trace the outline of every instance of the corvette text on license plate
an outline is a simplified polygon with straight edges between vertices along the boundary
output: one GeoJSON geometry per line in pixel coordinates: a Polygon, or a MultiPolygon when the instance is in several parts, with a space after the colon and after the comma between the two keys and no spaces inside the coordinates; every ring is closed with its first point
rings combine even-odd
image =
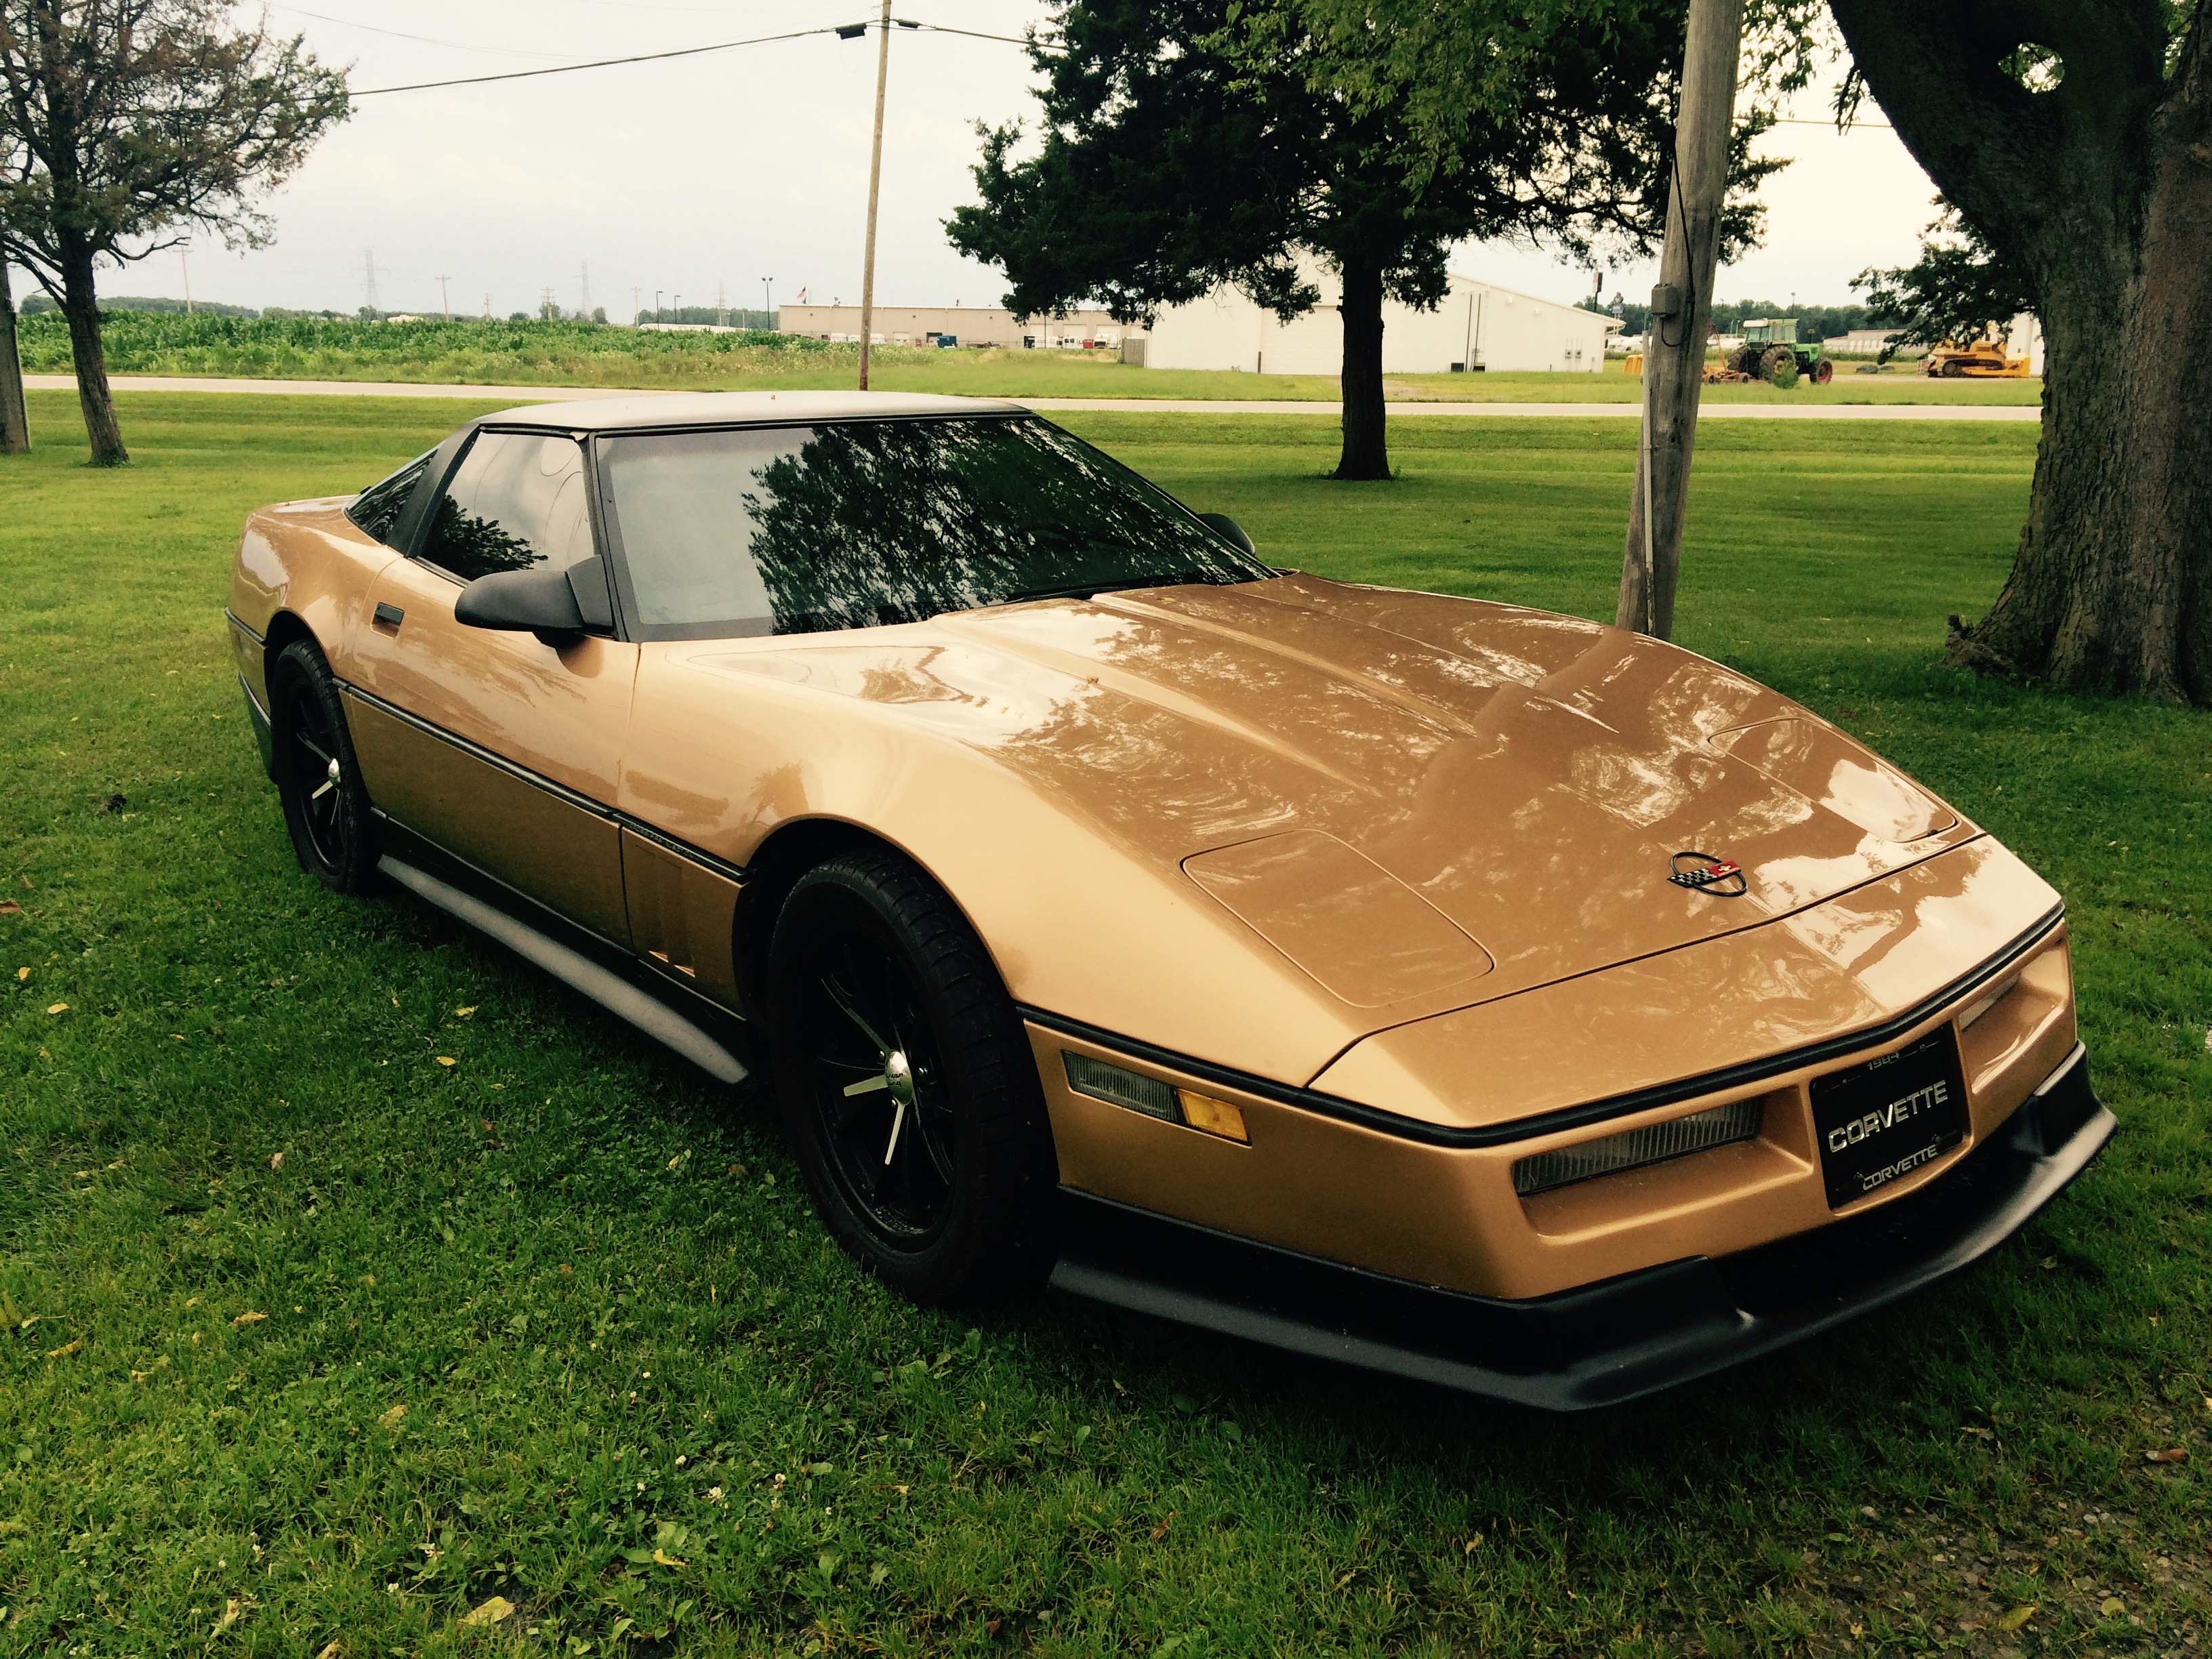
{"type": "Polygon", "coordinates": [[[1811,1080],[1811,1097],[1828,1202],[1837,1208],[1867,1195],[1937,1158],[1963,1139],[1966,1120],[1965,1089],[1954,1033],[1948,1024],[1892,1055],[1811,1080]]]}

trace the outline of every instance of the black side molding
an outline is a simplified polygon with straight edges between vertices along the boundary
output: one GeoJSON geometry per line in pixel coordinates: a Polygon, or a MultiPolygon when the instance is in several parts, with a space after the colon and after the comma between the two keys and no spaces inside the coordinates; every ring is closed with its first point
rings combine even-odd
{"type": "Polygon", "coordinates": [[[1846,1218],[1726,1258],[1693,1257],[1546,1297],[1516,1302],[1472,1296],[1295,1253],[1062,1188],[1060,1257],[1050,1281],[1060,1291],[1300,1353],[1548,1411],[1571,1412],[1630,1401],[1780,1349],[1887,1304],[1966,1267],[1998,1247],[2051,1200],[2099,1153],[2118,1125],[2092,1091],[2086,1054],[2080,1045],[2002,1127],[1943,1174],[1914,1192],[1846,1218]]]}
{"type": "Polygon", "coordinates": [[[265,775],[274,781],[274,753],[273,733],[270,716],[241,670],[238,677],[248,706],[249,721],[252,726],[265,775]]]}
{"type": "Polygon", "coordinates": [[[497,941],[725,1082],[741,1081],[751,1070],[752,1037],[743,1016],[714,1003],[692,988],[653,971],[626,949],[559,915],[379,811],[387,849],[380,870],[393,883],[497,941]]]}

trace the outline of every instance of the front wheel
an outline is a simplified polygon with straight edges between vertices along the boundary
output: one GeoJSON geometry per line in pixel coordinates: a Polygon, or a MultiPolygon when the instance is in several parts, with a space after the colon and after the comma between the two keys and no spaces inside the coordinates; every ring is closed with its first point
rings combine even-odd
{"type": "Polygon", "coordinates": [[[1834,374],[1833,362],[1825,357],[1815,362],[1811,372],[1811,378],[1815,385],[1826,385],[1832,381],[1834,374]]]}
{"type": "Polygon", "coordinates": [[[817,1205],[842,1243],[869,1269],[918,1301],[962,1302],[1037,1281],[1049,1265],[1049,1210],[1057,1175],[1034,1060],[1013,1006],[982,944],[948,897],[904,858],[883,850],[839,855],[802,875],[781,906],[770,947],[769,1010],[774,1076],[788,1137],[817,1205]]]}
{"type": "Polygon", "coordinates": [[[283,648],[269,673],[275,781],[300,866],[335,891],[355,894],[368,890],[380,854],[376,825],[348,729],[337,684],[320,650],[311,641],[299,640],[283,648]]]}

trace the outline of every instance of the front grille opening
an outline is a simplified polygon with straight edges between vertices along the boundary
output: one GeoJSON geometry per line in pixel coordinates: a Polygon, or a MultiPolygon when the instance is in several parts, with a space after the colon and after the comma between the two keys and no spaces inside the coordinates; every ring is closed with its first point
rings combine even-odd
{"type": "Polygon", "coordinates": [[[1692,1153],[1754,1138],[1761,1131],[1765,1097],[1753,1096],[1702,1112],[1544,1152],[1516,1161],[1512,1169],[1516,1194],[1523,1197],[1597,1177],[1660,1163],[1692,1153]]]}

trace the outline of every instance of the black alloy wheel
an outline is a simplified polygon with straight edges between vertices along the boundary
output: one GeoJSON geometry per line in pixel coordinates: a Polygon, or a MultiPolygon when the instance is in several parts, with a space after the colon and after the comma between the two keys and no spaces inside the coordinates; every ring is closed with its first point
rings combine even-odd
{"type": "Polygon", "coordinates": [[[269,676],[276,782],[300,866],[334,890],[353,894],[366,890],[374,878],[381,848],[334,678],[321,652],[311,641],[295,641],[279,653],[269,676]]]}
{"type": "Polygon", "coordinates": [[[779,915],[770,951],[769,1036],[775,1079],[788,1135],[817,1206],[845,1247],[872,1270],[918,1300],[968,1301],[1039,1278],[1048,1263],[1049,1204],[1056,1177],[1042,1099],[1023,1028],[988,953],[952,902],[909,861],[886,851],[843,854],[809,871],[795,883],[779,915]]]}

